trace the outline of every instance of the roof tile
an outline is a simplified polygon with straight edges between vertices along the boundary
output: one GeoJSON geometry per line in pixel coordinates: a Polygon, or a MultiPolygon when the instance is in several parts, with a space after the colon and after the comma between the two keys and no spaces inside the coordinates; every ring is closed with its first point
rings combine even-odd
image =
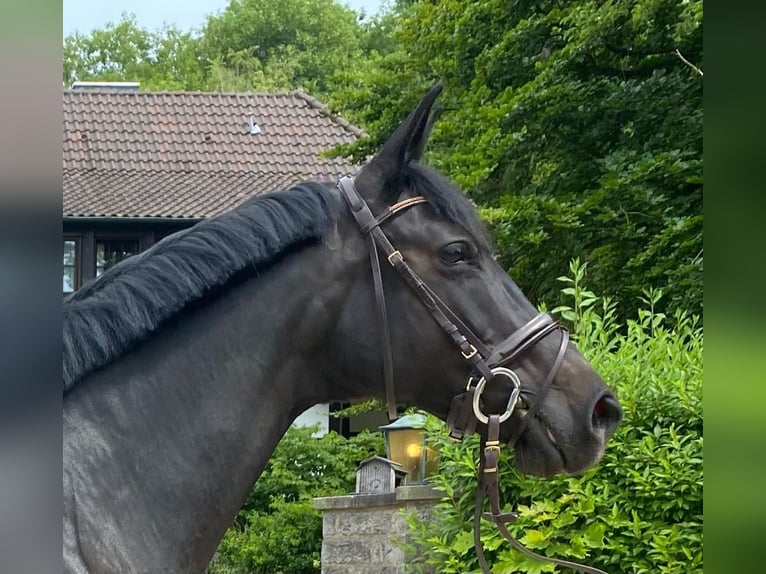
{"type": "Polygon", "coordinates": [[[319,155],[339,144],[351,143],[365,134],[343,119],[333,116],[315,99],[301,92],[278,93],[120,92],[101,90],[69,90],[64,92],[63,150],[63,208],[65,217],[148,217],[205,218],[231,209],[252,195],[280,189],[302,180],[334,181],[341,175],[355,172],[358,167],[343,159],[325,159],[319,155]],[[251,112],[261,131],[253,136],[249,133],[248,116],[251,112]]]}

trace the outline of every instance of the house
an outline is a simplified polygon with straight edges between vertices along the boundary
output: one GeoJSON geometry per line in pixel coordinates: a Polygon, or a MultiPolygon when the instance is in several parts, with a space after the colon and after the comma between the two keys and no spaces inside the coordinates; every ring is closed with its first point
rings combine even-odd
{"type": "Polygon", "coordinates": [[[232,208],[251,196],[280,189],[307,178],[334,182],[339,177],[358,168],[343,159],[324,159],[320,155],[338,144],[352,143],[363,133],[344,120],[329,114],[320,102],[301,92],[262,94],[163,92],[140,92],[137,84],[81,83],[63,93],[63,167],[64,293],[72,292],[123,258],[142,251],[168,234],[232,208]]]}
{"type": "MultiPolygon", "coordinates": [[[[329,113],[321,103],[303,92],[261,93],[144,92],[137,83],[81,83],[63,93],[63,293],[71,293],[121,260],[146,249],[165,236],[234,207],[253,195],[282,189],[306,178],[330,182],[359,169],[344,159],[325,159],[322,154],[337,145],[355,142],[364,133],[346,121],[329,113]]],[[[324,430],[341,422],[327,416],[331,405],[319,405],[302,416],[307,423],[319,422],[324,430]]]]}

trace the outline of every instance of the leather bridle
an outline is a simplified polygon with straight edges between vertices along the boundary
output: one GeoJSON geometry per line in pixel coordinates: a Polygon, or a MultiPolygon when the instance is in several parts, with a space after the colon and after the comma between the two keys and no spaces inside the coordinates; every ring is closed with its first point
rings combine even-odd
{"type": "Polygon", "coordinates": [[[481,439],[480,459],[474,523],[474,541],[482,572],[490,573],[480,540],[480,524],[481,518],[495,523],[505,538],[517,549],[530,557],[578,570],[587,574],[606,574],[602,570],[568,561],[545,557],[526,548],[511,535],[505,524],[517,520],[516,513],[500,513],[498,478],[498,462],[500,450],[499,425],[509,419],[519,403],[524,402],[521,396],[522,384],[516,373],[506,366],[553,331],[561,332],[561,339],[556,357],[535,402],[529,406],[526,415],[512,420],[510,448],[516,443],[541,405],[561,366],[569,341],[568,331],[547,314],[539,314],[492,349],[488,348],[470,329],[428,286],[408,264],[380,227],[383,223],[413,206],[428,202],[423,196],[407,198],[389,207],[376,217],[357,191],[352,177],[342,177],[337,185],[359,227],[368,247],[382,338],[382,351],[385,391],[389,420],[397,419],[392,348],[378,248],[420,300],[440,327],[452,340],[472,369],[465,391],[453,397],[446,422],[452,438],[458,440],[473,433],[478,423],[487,425],[487,436],[481,439]],[[500,414],[485,414],[482,410],[481,396],[488,382],[497,377],[506,377],[513,386],[505,411],[500,414]],[[482,512],[485,497],[490,501],[490,512],[482,512]]]}

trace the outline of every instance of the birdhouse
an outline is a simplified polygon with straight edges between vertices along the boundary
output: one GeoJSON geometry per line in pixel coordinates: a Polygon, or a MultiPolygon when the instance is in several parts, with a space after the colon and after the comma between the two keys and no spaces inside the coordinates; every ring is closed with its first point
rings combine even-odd
{"type": "Polygon", "coordinates": [[[359,463],[356,476],[356,493],[375,494],[394,492],[395,488],[403,484],[407,472],[402,466],[395,462],[383,457],[375,455],[364,460],[359,463]]]}

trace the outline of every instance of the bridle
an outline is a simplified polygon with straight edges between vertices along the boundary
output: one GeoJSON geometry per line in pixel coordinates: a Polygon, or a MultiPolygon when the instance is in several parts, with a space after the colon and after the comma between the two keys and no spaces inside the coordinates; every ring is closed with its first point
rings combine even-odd
{"type": "Polygon", "coordinates": [[[589,574],[607,574],[602,570],[564,560],[548,558],[526,548],[511,535],[506,525],[519,517],[514,513],[501,513],[498,482],[498,461],[500,452],[499,425],[509,419],[520,401],[521,382],[517,374],[506,366],[553,331],[561,333],[561,339],[556,357],[535,402],[528,406],[527,415],[513,419],[509,448],[516,443],[539,408],[561,366],[569,341],[568,331],[547,314],[539,314],[492,349],[488,348],[415,272],[391,243],[380,225],[413,206],[428,202],[423,196],[407,198],[389,207],[381,214],[375,216],[356,189],[353,177],[340,178],[337,185],[367,244],[372,271],[374,288],[382,337],[382,351],[385,391],[389,420],[397,419],[392,348],[378,248],[420,300],[440,327],[451,339],[472,368],[465,391],[453,397],[446,422],[452,438],[458,440],[473,433],[478,423],[487,425],[487,437],[482,437],[474,522],[474,543],[482,570],[486,574],[490,573],[480,540],[481,518],[495,523],[505,538],[519,551],[533,558],[553,563],[589,574]],[[488,382],[497,377],[506,377],[513,386],[505,411],[499,414],[485,414],[482,410],[481,396],[488,382]],[[490,512],[482,512],[485,497],[490,501],[490,512]]]}

